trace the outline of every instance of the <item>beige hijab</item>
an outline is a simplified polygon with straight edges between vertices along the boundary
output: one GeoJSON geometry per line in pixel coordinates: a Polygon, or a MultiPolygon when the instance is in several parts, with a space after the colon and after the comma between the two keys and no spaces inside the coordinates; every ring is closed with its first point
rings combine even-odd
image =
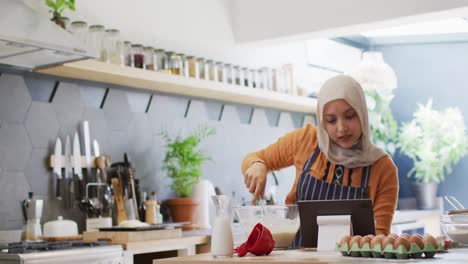
{"type": "Polygon", "coordinates": [[[320,90],[318,98],[317,116],[318,118],[318,144],[321,151],[325,154],[329,161],[349,168],[362,167],[370,165],[387,154],[387,153],[370,142],[370,127],[368,121],[368,116],[367,107],[363,91],[359,83],[349,76],[343,75],[339,75],[326,81],[320,90]],[[323,108],[328,102],[343,98],[357,113],[361,121],[362,133],[361,139],[350,149],[343,148],[331,142],[327,133],[323,125],[323,108]]]}

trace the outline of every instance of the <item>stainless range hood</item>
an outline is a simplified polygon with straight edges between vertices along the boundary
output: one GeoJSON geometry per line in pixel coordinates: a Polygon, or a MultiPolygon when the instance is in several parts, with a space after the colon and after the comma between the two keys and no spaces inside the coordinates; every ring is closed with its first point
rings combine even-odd
{"type": "Polygon", "coordinates": [[[97,51],[91,50],[81,41],[71,34],[55,24],[48,18],[37,12],[20,0],[0,0],[0,65],[22,70],[30,70],[73,61],[97,57],[97,51]]]}

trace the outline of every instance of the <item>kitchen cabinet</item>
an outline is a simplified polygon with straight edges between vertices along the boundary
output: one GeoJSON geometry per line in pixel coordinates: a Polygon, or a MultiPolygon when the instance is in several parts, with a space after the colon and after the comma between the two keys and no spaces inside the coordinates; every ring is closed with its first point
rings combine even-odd
{"type": "Polygon", "coordinates": [[[241,86],[191,78],[163,73],[104,63],[99,61],[91,60],[83,60],[52,67],[36,70],[36,72],[44,74],[68,78],[98,82],[133,88],[149,90],[164,93],[207,99],[217,100],[232,103],[236,103],[285,111],[313,114],[316,110],[316,99],[307,97],[295,96],[259,89],[250,88],[241,86]]]}
{"type": "MultiPolygon", "coordinates": [[[[231,258],[213,258],[210,253],[191,256],[166,259],[153,260],[153,264],[198,264],[221,263],[227,264],[242,263],[248,264],[261,263],[399,263],[408,262],[408,260],[390,259],[376,258],[344,257],[338,252],[319,252],[300,250],[284,250],[280,251],[273,251],[270,255],[257,257],[250,254],[244,257],[239,257],[235,256],[231,258]]],[[[412,262],[448,263],[468,263],[468,249],[452,249],[447,253],[437,253],[433,259],[408,259],[412,262]]]]}

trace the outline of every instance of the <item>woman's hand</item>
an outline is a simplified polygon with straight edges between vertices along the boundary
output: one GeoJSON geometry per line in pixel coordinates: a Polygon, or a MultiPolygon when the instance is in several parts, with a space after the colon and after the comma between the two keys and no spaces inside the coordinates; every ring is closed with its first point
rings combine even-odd
{"type": "Polygon", "coordinates": [[[263,197],[265,189],[267,174],[268,173],[267,168],[262,162],[254,162],[246,171],[244,177],[244,182],[246,186],[249,190],[254,196],[251,202],[252,206],[259,198],[263,197]]]}

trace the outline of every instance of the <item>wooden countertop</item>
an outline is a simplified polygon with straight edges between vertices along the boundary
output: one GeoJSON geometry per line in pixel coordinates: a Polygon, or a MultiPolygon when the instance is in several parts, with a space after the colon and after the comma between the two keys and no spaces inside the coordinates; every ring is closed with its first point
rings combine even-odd
{"type": "Polygon", "coordinates": [[[402,260],[394,259],[372,258],[343,257],[339,252],[319,252],[300,250],[294,250],[274,251],[268,256],[257,257],[250,254],[244,257],[239,257],[235,256],[231,258],[213,258],[210,253],[184,257],[154,260],[152,264],[175,264],[179,263],[184,264],[196,264],[219,263],[227,264],[236,263],[250,264],[267,263],[338,263],[409,263],[442,263],[446,264],[459,263],[468,263],[468,248],[462,249],[452,249],[447,253],[437,253],[433,259],[416,259],[402,260]]]}

